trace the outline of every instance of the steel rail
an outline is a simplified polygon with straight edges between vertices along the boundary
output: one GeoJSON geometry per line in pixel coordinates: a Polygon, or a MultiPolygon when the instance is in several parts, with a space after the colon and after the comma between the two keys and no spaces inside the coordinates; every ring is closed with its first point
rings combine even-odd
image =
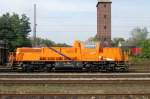
{"type": "Polygon", "coordinates": [[[62,93],[56,93],[58,94],[54,93],[28,93],[22,94],[18,93],[20,94],[14,93],[0,93],[0,95],[4,95],[7,96],[5,95],[12,96],[131,96],[129,95],[135,96],[139,96],[150,95],[150,93],[107,93],[93,94],[80,94],[76,93],[78,94],[74,93],[66,93],[68,94],[62,93]]]}
{"type": "Polygon", "coordinates": [[[150,78],[0,78],[0,84],[149,84],[150,82],[150,78]]]}
{"type": "Polygon", "coordinates": [[[150,73],[0,73],[0,75],[150,75],[150,73]]]}
{"type": "Polygon", "coordinates": [[[31,73],[33,74],[29,73],[30,74],[26,73],[21,74],[23,73],[0,73],[0,78],[150,78],[150,73],[110,73],[112,74],[106,73],[31,73]]]}

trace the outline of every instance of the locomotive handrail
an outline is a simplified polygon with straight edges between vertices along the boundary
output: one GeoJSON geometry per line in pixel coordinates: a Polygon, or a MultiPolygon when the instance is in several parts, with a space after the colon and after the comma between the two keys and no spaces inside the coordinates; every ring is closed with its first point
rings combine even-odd
{"type": "Polygon", "coordinates": [[[51,47],[47,47],[56,53],[58,54],[71,61],[75,61],[74,60],[62,53],[58,51],[51,47]]]}

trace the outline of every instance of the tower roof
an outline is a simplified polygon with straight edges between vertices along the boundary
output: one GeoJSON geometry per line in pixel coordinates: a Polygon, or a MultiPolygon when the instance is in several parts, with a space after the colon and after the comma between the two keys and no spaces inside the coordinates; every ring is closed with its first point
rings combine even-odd
{"type": "Polygon", "coordinates": [[[96,6],[97,8],[99,4],[102,3],[112,3],[112,1],[110,0],[98,0],[98,2],[96,6]]]}
{"type": "Polygon", "coordinates": [[[111,2],[111,0],[98,0],[98,2],[111,2]]]}

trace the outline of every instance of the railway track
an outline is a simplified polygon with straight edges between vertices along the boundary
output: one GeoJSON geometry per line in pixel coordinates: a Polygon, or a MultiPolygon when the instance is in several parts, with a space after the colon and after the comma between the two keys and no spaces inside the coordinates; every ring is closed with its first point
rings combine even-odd
{"type": "Polygon", "coordinates": [[[145,93],[141,94],[142,93],[127,94],[62,94],[64,93],[60,94],[41,94],[35,93],[37,94],[1,94],[0,99],[148,99],[150,98],[150,94],[149,93],[145,93]]]}
{"type": "Polygon", "coordinates": [[[96,79],[92,78],[49,78],[51,79],[45,78],[0,78],[0,84],[120,84],[118,83],[125,84],[144,84],[142,83],[147,84],[145,83],[149,84],[150,82],[150,78],[109,78],[111,79],[105,78],[94,78],[96,79]]]}
{"type": "Polygon", "coordinates": [[[37,84],[101,84],[119,83],[150,83],[150,73],[116,73],[112,73],[108,74],[104,73],[89,73],[91,74],[85,73],[61,73],[55,74],[57,73],[52,73],[34,74],[24,74],[20,73],[18,74],[0,73],[0,83],[3,84],[37,84]]]}
{"type": "Polygon", "coordinates": [[[150,78],[150,73],[0,73],[0,78],[150,78]]]}
{"type": "Polygon", "coordinates": [[[150,97],[150,73],[98,73],[32,73],[34,74],[28,73],[0,73],[0,85],[1,85],[0,89],[4,89],[6,90],[0,92],[0,99],[11,97],[18,98],[18,97],[30,99],[39,99],[39,97],[43,99],[51,98],[54,99],[101,99],[103,96],[103,99],[114,98],[123,99],[121,98],[128,99],[138,98],[141,99],[149,99],[150,97]]]}
{"type": "Polygon", "coordinates": [[[54,93],[42,93],[44,94],[39,93],[35,93],[33,94],[30,93],[26,94],[0,94],[0,95],[7,96],[5,95],[12,96],[131,96],[129,95],[136,96],[150,96],[150,93],[120,93],[116,94],[118,93],[115,94],[109,93],[105,94],[107,93],[99,94],[77,94],[73,93],[69,94],[59,93],[58,94],[54,93]]]}

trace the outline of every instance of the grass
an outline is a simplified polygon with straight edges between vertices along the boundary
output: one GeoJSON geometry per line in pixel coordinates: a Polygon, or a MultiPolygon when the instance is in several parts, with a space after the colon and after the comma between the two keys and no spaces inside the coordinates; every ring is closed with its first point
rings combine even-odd
{"type": "Polygon", "coordinates": [[[138,72],[150,72],[150,59],[147,59],[135,57],[130,57],[129,61],[131,65],[130,64],[129,68],[138,72]]]}

